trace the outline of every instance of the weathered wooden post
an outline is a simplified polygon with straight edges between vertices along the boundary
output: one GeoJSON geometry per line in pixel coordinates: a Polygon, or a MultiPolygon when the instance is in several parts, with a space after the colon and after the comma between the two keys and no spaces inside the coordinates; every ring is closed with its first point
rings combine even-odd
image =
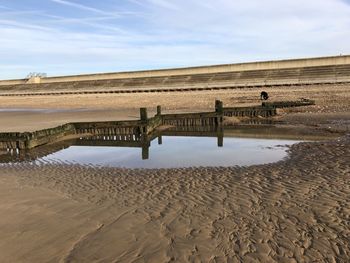
{"type": "Polygon", "coordinates": [[[217,115],[215,123],[217,126],[221,126],[223,121],[223,112],[224,114],[223,107],[223,102],[219,100],[216,100],[215,103],[215,111],[217,115]]]}
{"type": "Polygon", "coordinates": [[[224,131],[223,127],[219,127],[217,130],[217,146],[219,147],[223,147],[224,139],[224,131]]]}
{"type": "Polygon", "coordinates": [[[146,144],[142,146],[142,160],[146,160],[149,159],[149,145],[146,144]]]}
{"type": "Polygon", "coordinates": [[[148,122],[147,124],[148,119],[147,108],[140,108],[140,116],[141,124],[139,128],[140,130],[141,135],[147,135],[148,133],[148,122]]]}
{"type": "Polygon", "coordinates": [[[160,116],[161,114],[161,107],[159,104],[157,107],[157,115],[160,116]]]}
{"type": "Polygon", "coordinates": [[[141,121],[147,121],[148,117],[147,110],[147,108],[140,108],[140,117],[141,121]]]}
{"type": "Polygon", "coordinates": [[[223,114],[223,102],[219,100],[216,100],[215,103],[215,112],[221,114],[223,114]]]}
{"type": "Polygon", "coordinates": [[[219,133],[217,139],[217,146],[219,147],[223,147],[223,143],[224,139],[223,141],[224,138],[223,133],[219,133]]]}
{"type": "Polygon", "coordinates": [[[149,155],[150,141],[148,136],[146,135],[142,135],[141,139],[142,153],[142,160],[146,160],[149,159],[149,155]]]}

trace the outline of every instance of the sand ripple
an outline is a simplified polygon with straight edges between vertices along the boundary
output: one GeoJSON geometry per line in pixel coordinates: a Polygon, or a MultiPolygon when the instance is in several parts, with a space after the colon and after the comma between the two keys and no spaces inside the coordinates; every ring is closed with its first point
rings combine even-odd
{"type": "Polygon", "coordinates": [[[60,163],[53,164],[43,163],[26,163],[1,167],[1,175],[16,175],[20,184],[51,189],[79,202],[88,202],[101,213],[101,224],[77,241],[66,255],[62,255],[63,262],[90,262],[100,258],[100,262],[350,262],[350,135],[334,141],[313,143],[302,143],[291,146],[289,159],[272,164],[244,167],[230,167],[167,169],[133,169],[108,168],[60,163]]]}

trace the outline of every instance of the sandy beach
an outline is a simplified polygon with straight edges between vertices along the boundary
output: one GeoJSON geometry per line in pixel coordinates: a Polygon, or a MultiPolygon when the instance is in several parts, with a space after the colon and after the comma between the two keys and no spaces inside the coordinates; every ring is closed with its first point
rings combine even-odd
{"type": "Polygon", "coordinates": [[[250,167],[137,170],[85,167],[74,165],[21,165],[1,167],[1,196],[2,200],[0,225],[2,234],[0,245],[2,262],[202,262],[315,262],[347,262],[350,256],[350,202],[349,136],[334,141],[318,143],[303,143],[293,146],[288,159],[277,163],[250,167]]]}
{"type": "MultiPolygon", "coordinates": [[[[298,127],[306,131],[315,129],[334,136],[324,141],[299,143],[290,147],[288,158],[275,163],[242,167],[201,167],[170,169],[129,169],[98,167],[89,165],[37,163],[4,164],[0,166],[0,234],[0,262],[345,262],[350,262],[350,94],[348,85],[326,86],[271,88],[267,90],[273,100],[290,100],[303,97],[316,100],[315,106],[279,110],[276,120],[284,122],[281,127],[298,127]]],[[[139,107],[145,106],[153,109],[160,104],[167,112],[181,112],[213,109],[216,97],[222,99],[225,105],[252,105],[260,103],[258,98],[259,90],[250,88],[233,91],[210,91],[166,94],[79,95],[23,98],[11,97],[0,97],[1,108],[34,109],[65,109],[69,111],[30,111],[0,112],[1,131],[25,131],[54,126],[72,121],[81,121],[135,119],[139,117],[139,107]]]]}
{"type": "MultiPolygon", "coordinates": [[[[216,91],[147,93],[78,95],[17,97],[0,97],[0,118],[1,123],[0,132],[19,131],[31,131],[39,129],[52,127],[74,121],[102,121],[132,119],[139,119],[139,107],[148,107],[150,116],[155,113],[157,105],[161,105],[164,113],[203,111],[213,111],[215,99],[221,99],[226,106],[248,106],[261,104],[259,96],[262,88],[241,88],[243,89],[216,91]],[[13,109],[9,112],[3,111],[1,109],[13,109]]],[[[349,119],[350,105],[350,99],[349,86],[344,84],[335,85],[320,85],[304,87],[295,86],[281,87],[271,87],[264,89],[269,93],[271,101],[286,100],[296,100],[300,98],[309,98],[316,101],[316,105],[311,107],[287,109],[279,113],[287,112],[288,121],[295,123],[308,123],[308,119],[318,117],[317,124],[328,120],[341,119],[349,119]]]]}

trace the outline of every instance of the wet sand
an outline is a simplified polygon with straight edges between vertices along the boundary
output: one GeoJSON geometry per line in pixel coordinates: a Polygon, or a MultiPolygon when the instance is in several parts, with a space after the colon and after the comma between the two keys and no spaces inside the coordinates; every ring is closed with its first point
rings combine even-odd
{"type": "MultiPolygon", "coordinates": [[[[245,167],[206,167],[167,169],[124,169],[49,163],[6,165],[0,166],[0,234],[0,262],[350,262],[350,136],[344,135],[339,138],[320,142],[308,142],[292,145],[288,159],[275,163],[245,167]]],[[[105,97],[96,99],[96,103],[88,98],[75,104],[73,98],[67,98],[61,102],[47,100],[47,107],[80,108],[86,104],[91,112],[54,113],[46,115],[42,113],[30,113],[30,117],[15,113],[11,128],[29,129],[35,125],[53,125],[57,122],[78,119],[107,118],[104,112],[111,112],[108,118],[113,118],[114,112],[121,118],[137,114],[140,106],[155,106],[161,101],[170,103],[165,110],[200,110],[212,106],[214,98],[223,98],[225,103],[257,103],[257,99],[249,99],[259,90],[241,90],[234,94],[227,92],[213,92],[154,95],[130,95],[128,103],[116,103],[127,98],[112,97],[110,102],[105,97]]],[[[270,91],[277,99],[289,99],[300,97],[316,98],[316,106],[283,110],[279,119],[290,125],[308,130],[313,128],[332,133],[349,134],[350,93],[346,87],[326,91],[317,89],[304,90],[302,95],[277,89],[270,91]]],[[[37,107],[36,100],[15,102],[1,97],[0,102],[17,107],[37,107]]],[[[10,115],[0,112],[0,120],[11,120],[10,115]]]]}
{"type": "Polygon", "coordinates": [[[303,143],[292,146],[287,160],[272,164],[246,167],[143,170],[89,167],[76,165],[34,165],[24,164],[1,167],[1,196],[2,200],[0,224],[2,235],[0,243],[0,262],[7,262],[125,262],[322,262],[348,262],[350,255],[350,167],[348,162],[350,155],[350,136],[328,142],[303,143]]]}

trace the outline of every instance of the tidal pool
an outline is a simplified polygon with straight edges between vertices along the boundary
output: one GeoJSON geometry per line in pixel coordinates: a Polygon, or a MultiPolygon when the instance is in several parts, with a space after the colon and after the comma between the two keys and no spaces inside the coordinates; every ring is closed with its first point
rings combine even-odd
{"type": "Polygon", "coordinates": [[[163,136],[161,138],[155,139],[148,145],[143,146],[142,148],[125,146],[121,147],[89,146],[78,146],[74,145],[37,159],[36,161],[42,163],[72,163],[84,165],[93,165],[114,167],[137,168],[166,168],[195,167],[202,166],[206,167],[215,166],[246,166],[250,165],[271,163],[281,160],[287,156],[287,150],[290,145],[300,142],[296,140],[264,139],[248,138],[238,138],[226,137],[221,139],[214,137],[185,137],[163,136]]]}

